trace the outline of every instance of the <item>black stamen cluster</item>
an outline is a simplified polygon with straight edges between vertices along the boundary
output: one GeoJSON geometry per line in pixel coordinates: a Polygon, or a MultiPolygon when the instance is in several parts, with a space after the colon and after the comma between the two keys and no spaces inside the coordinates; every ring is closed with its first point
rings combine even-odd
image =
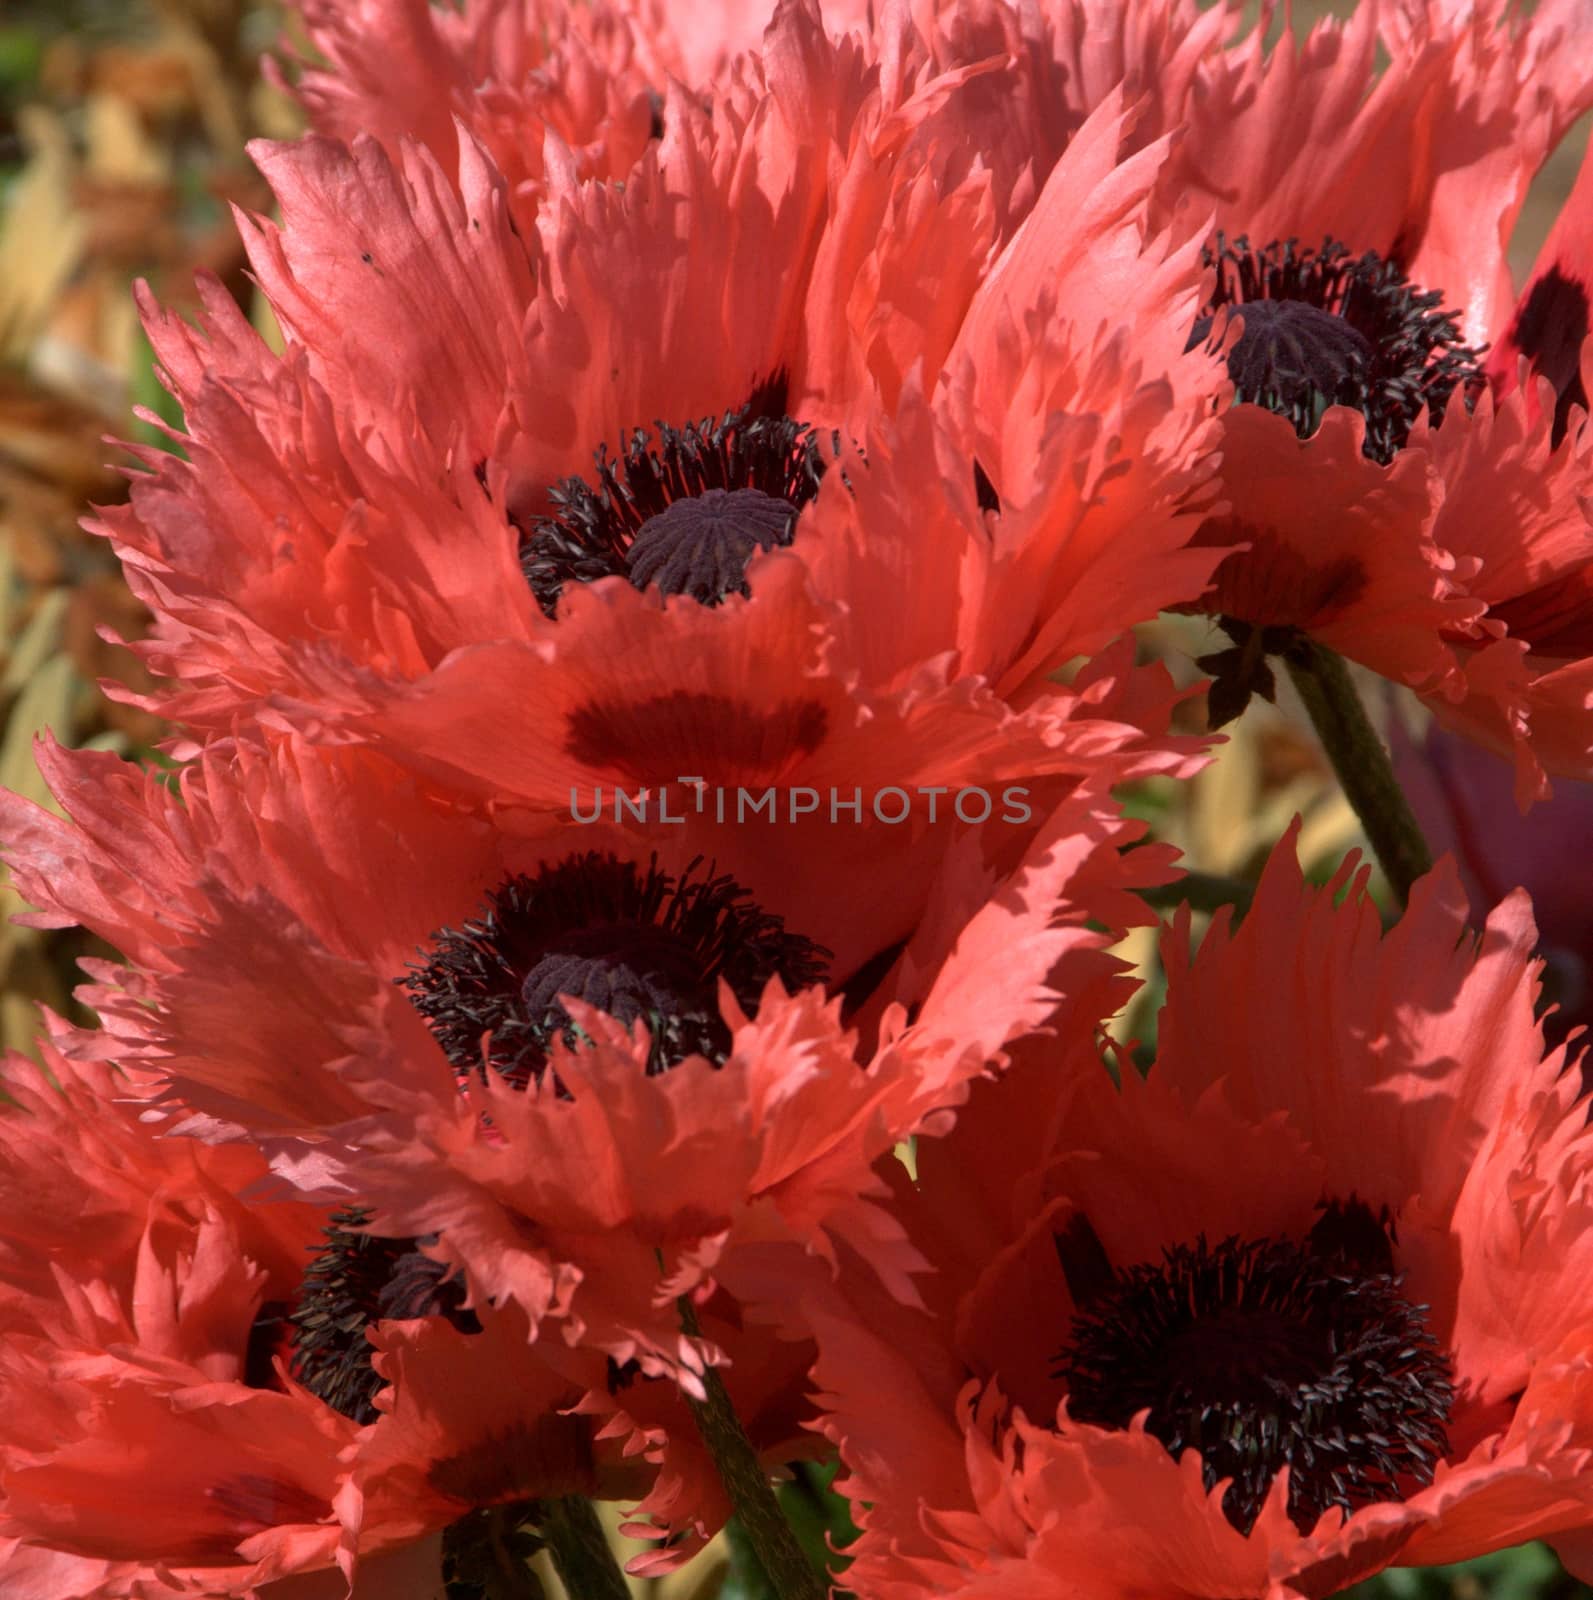
{"type": "Polygon", "coordinates": [[[592,480],[571,475],[548,493],[553,509],[523,530],[520,564],[541,610],[552,619],[565,586],[621,574],[641,590],[653,585],[666,594],[688,594],[704,605],[717,605],[733,593],[750,594],[745,570],[755,552],[790,544],[799,512],[815,496],[827,463],[808,425],[763,411],[777,392],[766,385],[742,408],[677,428],[656,422],[656,443],[644,428],[633,431],[619,460],[609,460],[606,445],[597,450],[592,480]]]}
{"type": "Polygon", "coordinates": [[[784,929],[781,918],[764,912],[734,879],[689,867],[678,879],[661,870],[590,851],[540,869],[535,876],[512,875],[490,894],[476,920],[436,933],[421,962],[401,980],[461,1077],[490,1067],[518,1088],[541,1076],[554,1037],[574,1046],[580,1038],[558,996],[573,994],[628,1025],[642,1019],[651,1037],[648,1072],[662,1072],[694,1053],[720,1064],[729,1053],[730,1036],[719,1010],[718,985],[722,979],[750,1013],[771,976],[793,990],[823,981],[830,951],[784,929]]]}
{"type": "Polygon", "coordinates": [[[1400,1294],[1401,1278],[1382,1268],[1388,1242],[1367,1244],[1376,1219],[1354,1202],[1331,1211],[1304,1245],[1269,1239],[1176,1246],[1160,1262],[1129,1267],[1079,1309],[1055,1374],[1069,1384],[1069,1411],[1074,1420],[1119,1429],[1147,1410],[1146,1429],[1176,1457],[1191,1448],[1201,1451],[1206,1487],[1229,1478],[1223,1512],[1240,1532],[1249,1534],[1279,1470],[1290,1467],[1288,1514],[1304,1533],[1332,1506],[1349,1511],[1428,1483],[1447,1450],[1446,1425],[1453,1399],[1450,1363],[1425,1324],[1426,1307],[1413,1305],[1400,1294]]]}
{"type": "Polygon", "coordinates": [[[335,1212],[324,1232],[325,1242],[306,1271],[296,1308],[288,1316],[294,1330],[291,1369],[297,1380],[339,1412],[364,1425],[377,1417],[373,1398],[384,1383],[371,1364],[372,1350],[364,1331],[378,1321],[443,1315],[464,1332],[481,1331],[474,1313],[463,1307],[464,1289],[458,1278],[446,1278],[447,1269],[417,1248],[418,1240],[380,1238],[359,1231],[372,1215],[366,1208],[355,1207],[335,1212]]]}
{"type": "Polygon", "coordinates": [[[1363,453],[1386,464],[1403,445],[1423,408],[1438,423],[1457,388],[1470,405],[1483,387],[1479,351],[1461,343],[1458,311],[1441,311],[1442,293],[1415,289],[1397,265],[1370,251],[1356,258],[1331,238],[1318,249],[1301,248],[1295,239],[1252,250],[1244,237],[1228,243],[1220,238],[1205,259],[1215,273],[1215,288],[1192,333],[1189,349],[1222,332],[1221,313],[1230,308],[1243,314],[1243,333],[1227,358],[1238,401],[1259,404],[1288,418],[1302,438],[1314,431],[1326,406],[1340,403],[1361,410],[1368,423],[1363,453]]]}

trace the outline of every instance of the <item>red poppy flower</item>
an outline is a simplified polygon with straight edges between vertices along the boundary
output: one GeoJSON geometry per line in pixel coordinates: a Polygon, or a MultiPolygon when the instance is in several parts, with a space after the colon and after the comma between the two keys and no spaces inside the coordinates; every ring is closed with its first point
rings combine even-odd
{"type": "Polygon", "coordinates": [[[1084,1029],[1062,1057],[1038,1044],[997,1081],[979,1087],[946,1138],[919,1142],[917,1184],[892,1179],[907,1232],[939,1271],[923,1281],[928,1313],[893,1311],[874,1295],[864,1317],[815,1312],[830,1434],[840,1445],[864,1530],[848,1580],[870,1595],[1156,1594],[1326,1596],[1393,1562],[1451,1562],[1534,1537],[1585,1541],[1593,1510],[1584,1464],[1593,1429],[1585,1376],[1593,1330],[1588,1199],[1593,1157],[1577,1075],[1535,1022],[1535,932],[1524,895],[1508,899],[1474,940],[1452,868],[1421,881],[1401,922],[1386,935],[1351,860],[1323,889],[1303,885],[1289,838],[1275,855],[1240,928],[1217,921],[1192,957],[1187,917],[1164,940],[1169,986],[1154,1065],[1143,1079],[1126,1057],[1114,1086],[1084,1029]]]}
{"type": "Polygon", "coordinates": [[[1593,233],[1593,162],[1586,161],[1514,310],[1493,325],[1494,347],[1488,362],[1491,393],[1480,399],[1474,417],[1423,430],[1417,442],[1429,452],[1446,490],[1433,535],[1474,571],[1465,588],[1487,604],[1476,643],[1463,654],[1464,690],[1429,702],[1440,719],[1515,759],[1517,801],[1523,808],[1549,793],[1548,773],[1585,777],[1593,770],[1593,565],[1586,554],[1593,527],[1593,437],[1587,428],[1587,374],[1593,367],[1588,337],[1593,291],[1588,252],[1593,233]]]}
{"type": "Polygon", "coordinates": [[[17,1107],[0,1121],[5,1212],[0,1247],[0,1392],[0,1528],[8,1545],[0,1567],[8,1592],[52,1579],[90,1597],[198,1592],[236,1594],[291,1573],[334,1567],[343,1537],[334,1512],[356,1426],[293,1384],[269,1382],[269,1356],[254,1340],[261,1308],[298,1281],[305,1245],[318,1232],[319,1208],[286,1199],[243,1200],[238,1191],[269,1186],[266,1160],[253,1148],[159,1137],[173,1121],[122,1098],[117,1076],[99,1065],[78,1066],[47,1049],[49,1075],[19,1057],[5,1063],[5,1087],[17,1107]]]}
{"type": "Polygon", "coordinates": [[[1230,240],[1244,233],[1258,252],[1274,241],[1314,246],[1327,237],[1341,242],[1353,257],[1372,250],[1459,313],[1463,339],[1479,343],[1514,301],[1504,250],[1532,177],[1589,104],[1590,85],[1573,64],[1579,20],[1568,3],[1548,4],[1506,26],[1502,4],[1462,8],[1426,0],[1402,0],[1396,5],[1358,8],[1347,20],[1323,19],[1300,41],[1287,37],[1270,50],[1262,28],[1201,60],[1187,99],[1155,131],[1187,123],[1159,192],[1164,219],[1180,210],[1211,215],[1230,240]],[[1390,55],[1385,71],[1378,63],[1380,48],[1390,55]]]}
{"type": "Polygon", "coordinates": [[[546,174],[546,142],[552,138],[581,177],[623,181],[655,131],[653,94],[625,18],[610,8],[523,4],[523,0],[493,0],[447,11],[409,1],[347,5],[324,0],[302,0],[296,7],[306,38],[323,64],[309,64],[289,48],[299,69],[291,86],[269,61],[268,73],[302,103],[316,132],[349,142],[363,134],[377,137],[396,161],[406,140],[427,147],[446,171],[456,168],[460,148],[456,122],[487,149],[505,180],[517,224],[531,233],[546,174]]]}
{"type": "Polygon", "coordinates": [[[1064,290],[1078,293],[1078,349],[1058,329],[1034,358],[1004,348],[1005,309],[980,313],[991,335],[969,357],[981,385],[1018,377],[1059,418],[1037,469],[1008,467],[1027,441],[1015,435],[983,465],[973,427],[919,397],[945,362],[991,235],[987,175],[930,159],[957,144],[959,91],[1001,65],[997,57],[938,75],[902,21],[879,62],[790,4],[774,20],[761,67],[748,63],[709,121],[688,107],[623,190],[559,178],[531,246],[509,225],[503,181],[477,146],[463,147],[457,192],[428,155],[312,140],[259,153],[283,201],[283,227],[250,226],[253,260],[291,339],[279,361],[213,293],[208,338],[152,312],[151,336],[188,413],[187,461],[151,453],[128,507],[104,518],[138,589],[163,620],[144,649],[152,666],[179,681],[162,708],[203,732],[251,715],[328,740],[370,742],[453,789],[545,810],[695,775],[712,784],[840,791],[995,782],[1010,774],[1188,770],[1195,745],[1163,738],[1171,686],[1119,653],[1066,689],[1046,675],[1203,583],[1213,553],[1145,562],[1143,551],[1175,552],[1196,525],[1200,418],[1166,417],[1153,361],[1130,337],[1095,346],[1108,288],[1141,274],[1157,352],[1177,345],[1151,311],[1170,282],[1165,251],[1143,241],[1150,164],[1113,188],[1111,205],[1084,204],[1121,136],[1121,107],[1105,105],[1048,179],[1047,217],[1084,216],[1064,290]],[[986,527],[984,471],[1001,475],[1002,527],[986,527]],[[968,264],[954,287],[937,266],[947,251],[968,264]],[[724,284],[723,259],[763,263],[724,284]]]}
{"type": "MultiPolygon", "coordinates": [[[[450,1525],[480,1507],[569,1494],[639,1502],[622,1527],[631,1537],[657,1542],[628,1565],[637,1576],[665,1573],[689,1560],[731,1515],[722,1481],[677,1385],[561,1341],[529,1341],[527,1320],[519,1308],[495,1309],[482,1302],[468,1327],[443,1317],[379,1322],[370,1331],[375,1369],[387,1383],[374,1394],[375,1422],[352,1462],[352,1487],[341,1509],[353,1538],[362,1539],[367,1517],[383,1539],[400,1530],[415,1538],[450,1525]]],[[[771,1471],[821,1450],[806,1389],[813,1346],[719,1316],[722,1292],[700,1310],[701,1325],[737,1350],[736,1365],[724,1373],[739,1418],[771,1471]]]]}
{"type": "MultiPolygon", "coordinates": [[[[1187,326],[1192,359],[1205,364],[1216,339],[1239,407],[1223,415],[1221,505],[1196,543],[1228,551],[1212,590],[1189,604],[1224,620],[1235,648],[1212,654],[1214,721],[1226,720],[1273,683],[1263,658],[1307,634],[1424,695],[1440,716],[1518,755],[1523,799],[1546,790],[1542,771],[1585,772],[1592,758],[1575,615],[1585,470],[1576,447],[1556,456],[1580,356],[1580,334],[1552,358],[1562,399],[1554,430],[1523,414],[1498,420],[1515,362],[1498,354],[1514,326],[1537,351],[1549,305],[1543,272],[1514,317],[1505,246],[1531,177],[1589,101],[1586,82],[1564,68],[1569,12],[1553,6],[1509,30],[1495,17],[1415,7],[1368,9],[1267,54],[1259,36],[1201,60],[1186,102],[1169,113],[1186,124],[1161,169],[1153,216],[1214,230],[1204,302],[1187,326]],[[1380,32],[1393,60],[1381,73],[1374,62],[1380,32]],[[1479,351],[1491,339],[1496,349],[1485,373],[1479,351]]],[[[1572,282],[1580,204],[1574,197],[1547,260],[1562,259],[1556,283],[1572,282]]]]}
{"type": "MultiPolygon", "coordinates": [[[[677,1388],[556,1340],[530,1344],[523,1312],[463,1307],[463,1292],[409,1242],[375,1238],[282,1191],[250,1142],[206,1143],[176,1131],[194,1124],[182,1111],[154,1112],[99,1063],[77,1064],[45,1047],[52,1083],[31,1062],[9,1061],[4,1085],[16,1108],[0,1122],[0,1327],[4,1328],[0,1430],[0,1574],[9,1593],[80,1593],[86,1600],[150,1594],[290,1594],[289,1576],[357,1576],[356,1594],[383,1597],[409,1564],[437,1581],[435,1535],[481,1508],[567,1494],[639,1500],[631,1531],[663,1543],[639,1564],[660,1571],[683,1562],[729,1515],[722,1485],[677,1388]]],[[[703,1327],[738,1346],[732,1393],[753,1439],[775,1468],[816,1448],[804,1388],[812,1348],[731,1323],[712,1298],[702,1308],[703,1327]]]]}
{"type": "MultiPolygon", "coordinates": [[[[844,997],[868,1023],[867,1039],[842,1024],[843,995],[824,988],[828,952],[802,928],[701,862],[685,829],[666,855],[587,828],[516,839],[416,792],[387,764],[365,752],[322,752],[288,744],[271,756],[214,748],[185,777],[181,796],[104,756],[41,752],[75,825],[12,798],[4,803],[14,879],[49,922],[79,917],[127,954],[132,967],[97,965],[85,994],[106,1032],[63,1036],[68,1052],[111,1056],[159,1076],[196,1111],[252,1131],[302,1189],[374,1206],[383,1235],[424,1240],[427,1257],[462,1270],[472,1301],[510,1302],[617,1360],[691,1376],[721,1348],[681,1334],[675,1298],[714,1280],[738,1297],[777,1246],[797,1274],[844,1230],[893,1284],[915,1259],[878,1205],[869,1167],[883,1151],[959,1100],[1013,1039],[1044,1024],[1064,969],[1075,987],[1118,981],[1099,926],[1123,926],[1146,914],[1127,888],[1170,875],[1164,850],[1118,851],[1138,833],[1085,788],[1065,800],[1018,862],[992,871],[977,831],[948,853],[903,951],[855,971],[844,997]]],[[[776,1294],[762,1317],[795,1338],[791,1304],[776,1294]]]]}

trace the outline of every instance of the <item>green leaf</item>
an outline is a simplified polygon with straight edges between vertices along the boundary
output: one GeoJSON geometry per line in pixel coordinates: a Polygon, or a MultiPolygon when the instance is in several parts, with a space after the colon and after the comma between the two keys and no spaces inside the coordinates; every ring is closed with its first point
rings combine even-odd
{"type": "Polygon", "coordinates": [[[37,29],[25,26],[0,28],[0,88],[7,96],[20,98],[23,92],[31,88],[38,79],[44,56],[44,42],[37,29]]]}
{"type": "Polygon", "coordinates": [[[801,1462],[793,1465],[793,1481],[778,1488],[778,1498],[786,1517],[808,1557],[816,1566],[834,1574],[844,1569],[849,1562],[831,1546],[842,1546],[856,1538],[860,1532],[851,1521],[849,1503],[830,1487],[839,1470],[839,1459],[824,1463],[801,1462]]]}
{"type": "Polygon", "coordinates": [[[737,1521],[733,1519],[726,1525],[724,1532],[730,1555],[729,1569],[717,1600],[775,1600],[772,1590],[748,1539],[737,1521]]]}
{"type": "Polygon", "coordinates": [[[1567,1600],[1573,1595],[1589,1593],[1585,1586],[1571,1584],[1549,1547],[1536,1542],[1462,1563],[1440,1567],[1392,1569],[1343,1592],[1339,1600],[1549,1600],[1567,1600]]]}

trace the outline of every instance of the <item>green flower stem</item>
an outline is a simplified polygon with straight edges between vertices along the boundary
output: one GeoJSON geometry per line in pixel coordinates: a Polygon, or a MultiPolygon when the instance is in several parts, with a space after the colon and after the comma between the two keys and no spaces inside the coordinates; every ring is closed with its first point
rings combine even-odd
{"type": "Polygon", "coordinates": [[[1283,654],[1290,676],[1305,705],[1347,798],[1361,821],[1378,860],[1402,906],[1407,903],[1413,882],[1432,868],[1432,856],[1417,821],[1395,777],[1389,754],[1367,717],[1347,667],[1337,654],[1306,638],[1283,654]]]}
{"type": "Polygon", "coordinates": [[[571,1600],[630,1600],[630,1589],[610,1547],[607,1536],[591,1502],[582,1496],[569,1496],[539,1502],[536,1527],[571,1600]]]}
{"type": "MultiPolygon", "coordinates": [[[[709,1366],[702,1375],[706,1401],[685,1397],[703,1440],[713,1458],[740,1525],[767,1578],[775,1600],[827,1600],[829,1581],[811,1564],[781,1510],[773,1488],[738,1417],[718,1370],[709,1366]]],[[[691,1336],[700,1338],[700,1330],[691,1301],[683,1296],[678,1302],[683,1329],[691,1336]]]]}

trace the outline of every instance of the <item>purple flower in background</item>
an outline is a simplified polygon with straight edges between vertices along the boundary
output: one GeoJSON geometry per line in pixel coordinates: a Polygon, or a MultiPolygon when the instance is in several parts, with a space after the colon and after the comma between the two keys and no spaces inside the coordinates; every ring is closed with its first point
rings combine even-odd
{"type": "Polygon", "coordinates": [[[1477,924],[1515,887],[1525,887],[1532,897],[1544,956],[1544,1000],[1560,1008],[1545,1021],[1550,1043],[1557,1043],[1572,1027],[1593,1022],[1593,783],[1556,778],[1552,798],[1535,807],[1528,822],[1514,801],[1512,764],[1458,735],[1431,724],[1424,739],[1415,739],[1391,718],[1391,739],[1396,771],[1436,856],[1449,852],[1456,856],[1477,924]]]}

